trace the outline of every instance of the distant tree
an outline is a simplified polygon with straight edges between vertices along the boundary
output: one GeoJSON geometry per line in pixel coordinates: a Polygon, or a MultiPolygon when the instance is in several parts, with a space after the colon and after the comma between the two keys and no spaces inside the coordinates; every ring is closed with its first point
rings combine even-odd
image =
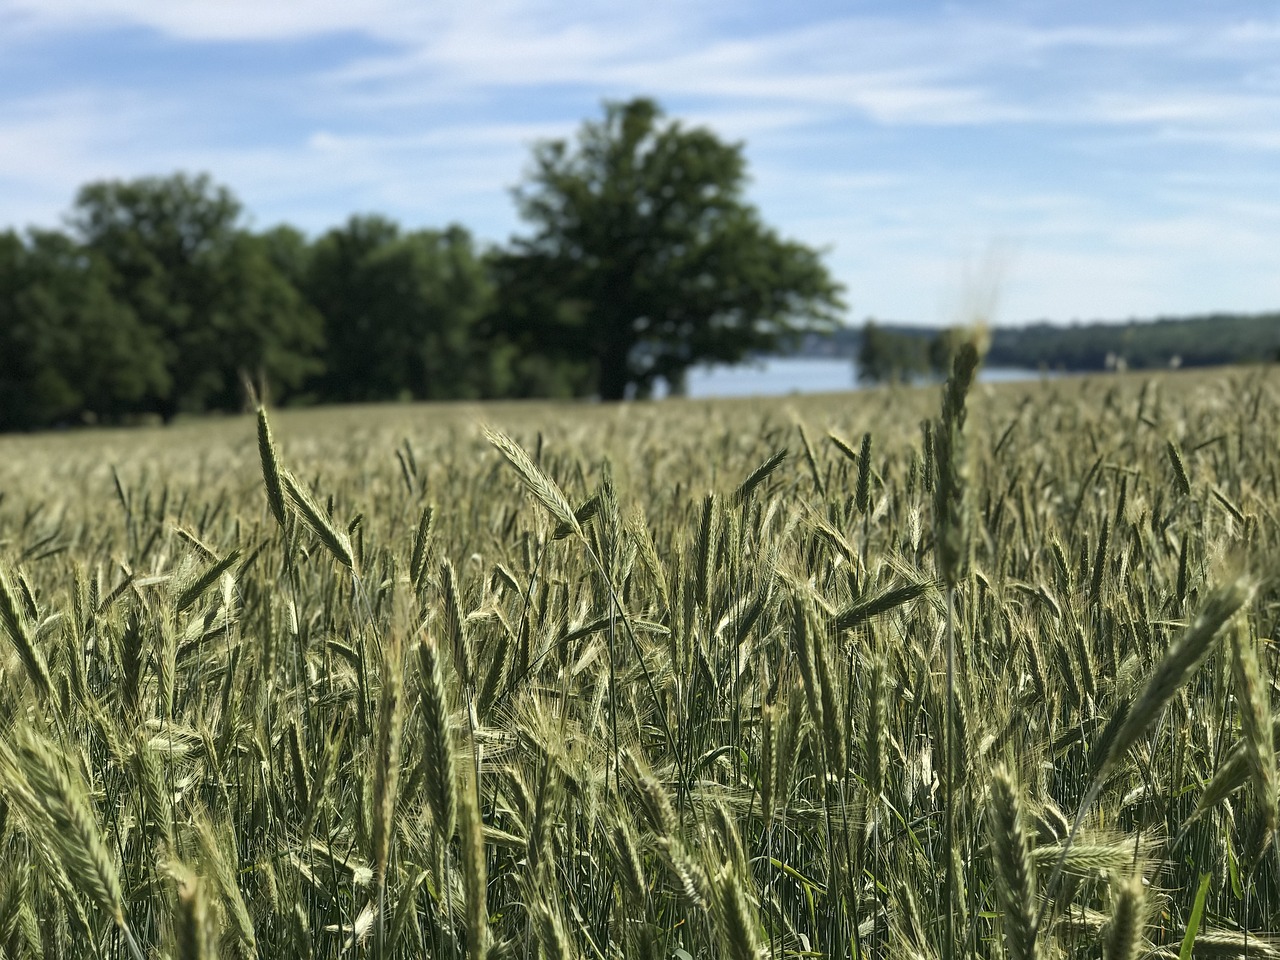
{"type": "Polygon", "coordinates": [[[993,333],[989,362],[996,365],[1073,370],[1105,370],[1108,356],[1122,360],[1131,369],[1191,367],[1264,361],[1280,349],[1280,312],[1256,314],[1215,314],[1182,318],[1161,318],[1156,320],[1059,325],[1042,322],[1017,328],[997,328],[993,333]]]}
{"type": "Polygon", "coordinates": [[[929,369],[930,360],[926,341],[923,337],[888,330],[873,320],[867,320],[863,326],[856,362],[858,380],[869,383],[908,382],[914,378],[925,374],[929,369]]]}
{"type": "Polygon", "coordinates": [[[874,320],[869,319],[863,324],[861,337],[855,363],[858,380],[869,383],[880,383],[890,380],[892,376],[890,349],[888,341],[889,334],[886,334],[874,320]]]}
{"type": "Polygon", "coordinates": [[[275,238],[238,231],[220,270],[225,284],[213,319],[224,333],[219,360],[221,389],[211,394],[214,406],[223,409],[234,409],[240,401],[241,385],[230,378],[231,373],[246,373],[284,401],[297,394],[309,377],[322,370],[323,320],[306,299],[289,272],[293,266],[279,261],[275,238]]]}
{"type": "Polygon", "coordinates": [[[28,428],[89,419],[114,419],[130,412],[146,394],[166,391],[168,383],[161,346],[127,306],[114,299],[110,291],[110,271],[104,261],[63,234],[52,231],[32,231],[24,238],[11,231],[0,235],[0,429],[28,428]]]}
{"type": "Polygon", "coordinates": [[[485,266],[467,231],[460,227],[402,233],[396,224],[379,216],[352,217],[345,226],[325,233],[311,251],[305,286],[309,299],[324,318],[326,341],[325,370],[317,385],[324,400],[367,401],[394,399],[446,399],[481,395],[487,382],[486,359],[476,349],[476,331],[491,307],[492,287],[485,266]]]}
{"type": "Polygon", "coordinates": [[[316,365],[314,355],[320,344],[320,320],[271,258],[270,244],[249,235],[240,225],[241,205],[225,187],[214,185],[208,177],[177,174],[169,177],[93,183],[79,191],[70,220],[84,246],[108,265],[112,298],[129,308],[162,345],[168,389],[150,392],[144,404],[168,419],[178,412],[234,408],[240,404],[240,374],[250,372],[284,390],[297,386],[316,365]]]}
{"type": "Polygon", "coordinates": [[[753,352],[774,350],[790,333],[834,326],[840,307],[839,290],[814,250],[776,235],[743,198],[746,170],[741,145],[725,143],[708,130],[666,121],[654,100],[640,99],[606,104],[604,120],[583,124],[573,145],[559,139],[538,145],[527,182],[515,191],[520,214],[534,227],[533,235],[514,240],[503,271],[508,283],[538,292],[532,302],[549,313],[538,321],[540,345],[590,367],[596,393],[606,400],[621,400],[631,388],[643,393],[658,379],[679,382],[690,365],[712,361],[737,362],[753,352]]]}
{"type": "Polygon", "coordinates": [[[927,363],[929,371],[936,377],[944,379],[950,375],[954,357],[961,344],[965,342],[964,332],[956,328],[944,328],[936,333],[929,341],[927,351],[927,363]]]}
{"type": "Polygon", "coordinates": [[[300,290],[304,287],[307,280],[313,249],[306,236],[299,229],[287,224],[281,224],[256,235],[261,244],[261,248],[273,267],[281,273],[293,285],[300,290]]]}

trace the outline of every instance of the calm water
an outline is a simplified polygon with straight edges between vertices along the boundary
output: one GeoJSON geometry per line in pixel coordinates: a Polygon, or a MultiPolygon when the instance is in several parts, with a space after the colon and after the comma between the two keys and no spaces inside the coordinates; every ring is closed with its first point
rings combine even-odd
{"type": "MultiPolygon", "coordinates": [[[[695,397],[765,396],[854,390],[859,388],[852,359],[812,359],[772,358],[756,363],[737,366],[699,366],[690,370],[688,378],[688,396],[695,397]]],[[[978,379],[985,382],[1036,379],[1041,376],[1040,371],[1009,368],[982,368],[978,379]]]]}

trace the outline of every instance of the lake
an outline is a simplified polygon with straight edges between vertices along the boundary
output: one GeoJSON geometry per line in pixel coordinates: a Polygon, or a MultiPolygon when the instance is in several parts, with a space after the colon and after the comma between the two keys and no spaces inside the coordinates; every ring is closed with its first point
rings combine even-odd
{"type": "MultiPolygon", "coordinates": [[[[688,396],[695,398],[785,395],[795,393],[816,393],[856,390],[862,385],[857,382],[854,362],[850,359],[812,358],[770,358],[736,366],[696,366],[688,373],[688,396]]],[[[979,371],[979,381],[990,382],[1037,379],[1044,375],[1040,371],[1014,368],[984,368],[979,371]]],[[[663,396],[661,388],[654,395],[663,396]]]]}

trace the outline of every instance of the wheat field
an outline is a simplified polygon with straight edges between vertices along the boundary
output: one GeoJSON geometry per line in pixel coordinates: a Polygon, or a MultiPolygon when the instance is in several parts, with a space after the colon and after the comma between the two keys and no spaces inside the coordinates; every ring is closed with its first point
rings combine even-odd
{"type": "Polygon", "coordinates": [[[1277,852],[1276,626],[1280,605],[1280,382],[1269,368],[973,386],[963,353],[948,386],[768,400],[619,405],[442,405],[275,412],[147,429],[0,437],[0,957],[95,958],[897,958],[1280,957],[1280,856],[1277,852]]]}

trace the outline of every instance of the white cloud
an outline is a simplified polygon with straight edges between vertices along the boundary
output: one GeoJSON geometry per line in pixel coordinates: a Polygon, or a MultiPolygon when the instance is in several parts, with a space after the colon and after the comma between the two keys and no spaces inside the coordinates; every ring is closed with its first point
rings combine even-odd
{"type": "Polygon", "coordinates": [[[441,21],[425,34],[399,33],[403,49],[343,66],[328,76],[337,89],[357,90],[363,104],[372,108],[436,102],[443,98],[496,97],[507,91],[572,85],[614,95],[644,91],[683,101],[714,101],[720,114],[770,103],[795,111],[798,126],[818,115],[830,121],[850,110],[883,125],[979,126],[1012,123],[1079,124],[1108,123],[1149,128],[1174,121],[1243,128],[1259,116],[1280,110],[1280,83],[1250,92],[1217,89],[1198,73],[1205,50],[1216,44],[1245,60],[1254,76],[1270,62],[1261,37],[1246,54],[1226,39],[1241,27],[1229,23],[1214,33],[1166,25],[1037,27],[1020,22],[956,15],[931,21],[920,18],[848,17],[792,29],[717,36],[708,21],[683,22],[666,7],[644,20],[615,15],[577,23],[537,16],[530,6],[508,5],[473,17],[441,21]]]}
{"type": "Polygon", "coordinates": [[[1265,127],[1257,128],[1245,125],[1213,127],[1172,126],[1163,128],[1155,135],[1158,140],[1171,144],[1182,143],[1195,143],[1215,145],[1233,149],[1274,153],[1280,150],[1280,119],[1265,127]]]}
{"type": "Polygon", "coordinates": [[[0,0],[0,23],[17,25],[0,43],[15,50],[33,30],[47,37],[124,25],[153,30],[181,50],[190,41],[280,41],[347,32],[374,39],[384,52],[310,64],[260,96],[228,105],[207,89],[193,92],[179,72],[165,88],[135,86],[110,74],[71,76],[63,93],[0,99],[0,200],[12,216],[54,223],[79,184],[104,177],[205,169],[237,191],[260,224],[286,219],[317,231],[357,211],[382,210],[412,226],[462,220],[484,239],[501,240],[517,225],[506,189],[520,177],[533,141],[570,134],[603,97],[655,94],[681,119],[748,142],[753,198],[784,233],[835,247],[831,258],[858,312],[949,321],[957,264],[999,236],[1015,251],[1003,283],[1003,316],[1108,316],[1206,306],[1206,297],[1257,305],[1279,293],[1264,260],[1280,239],[1276,210],[1255,198],[1274,195],[1277,177],[1255,172],[1280,145],[1280,27],[1275,20],[1221,15],[1205,24],[1169,17],[1126,20],[1121,13],[1029,14],[1023,7],[947,7],[931,17],[866,4],[862,13],[776,29],[765,7],[733,5],[735,20],[718,21],[717,6],[498,0],[494,3],[307,0],[273,4],[255,0],[0,0]],[[1222,174],[1215,165],[1229,150],[1241,166],[1222,174]]]}
{"type": "Polygon", "coordinates": [[[164,103],[128,98],[107,98],[87,92],[38,97],[10,103],[0,102],[0,140],[6,147],[0,154],[0,181],[9,181],[15,187],[0,194],[11,222],[52,226],[69,207],[79,186],[92,180],[137,174],[150,132],[167,118],[164,103]]]}
{"type": "Polygon", "coordinates": [[[1149,24],[1132,27],[1102,26],[1080,26],[1039,29],[1025,27],[1011,31],[1014,39],[1020,41],[1020,45],[1030,49],[1089,48],[1104,50],[1118,49],[1129,50],[1170,46],[1182,42],[1188,34],[1185,30],[1170,26],[1149,24]]]}
{"type": "Polygon", "coordinates": [[[176,38],[187,40],[254,40],[292,38],[336,31],[376,32],[377,26],[410,17],[415,5],[397,0],[368,0],[358,4],[334,0],[293,0],[277,3],[254,0],[170,0],[160,3],[149,0],[5,0],[0,6],[0,13],[8,13],[35,28],[60,29],[122,25],[143,26],[176,38]]]}
{"type": "Polygon", "coordinates": [[[180,40],[281,40],[347,30],[390,42],[398,50],[328,69],[322,77],[336,96],[376,110],[495,94],[504,89],[536,89],[555,84],[739,103],[754,100],[825,111],[854,110],[880,124],[986,125],[1010,122],[1152,124],[1182,122],[1240,123],[1278,106],[1274,98],[1198,90],[1193,81],[1179,94],[1154,81],[1149,92],[1090,89],[1089,58],[1142,58],[1127,73],[1168,72],[1214,46],[1257,60],[1280,46],[1280,28],[1270,21],[1241,20],[1207,31],[1159,23],[1037,25],[1020,20],[952,11],[935,17],[849,16],[789,29],[718,35],[712,18],[660,0],[640,9],[604,4],[555,5],[535,0],[509,0],[485,5],[384,0],[360,4],[327,0],[264,3],[252,0],[0,0],[0,11],[49,28],[85,30],[98,23],[142,26],[180,40]],[[1070,87],[1033,82],[1040,77],[1069,79],[1070,87]]]}
{"type": "Polygon", "coordinates": [[[1273,96],[1200,92],[1192,89],[1179,92],[1155,91],[1144,94],[1100,94],[1082,109],[1079,115],[1080,120],[1119,124],[1201,123],[1215,128],[1256,123],[1261,118],[1280,118],[1280,92],[1273,96]]]}

